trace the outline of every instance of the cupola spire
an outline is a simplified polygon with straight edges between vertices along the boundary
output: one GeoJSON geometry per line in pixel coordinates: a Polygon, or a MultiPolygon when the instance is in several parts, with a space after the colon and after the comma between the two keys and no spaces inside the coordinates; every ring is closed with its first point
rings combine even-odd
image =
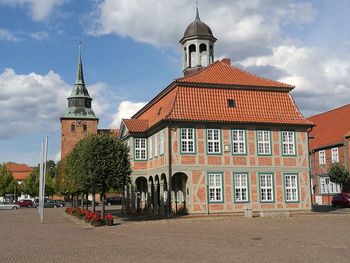
{"type": "Polygon", "coordinates": [[[199,20],[200,21],[199,11],[198,6],[198,0],[196,0],[196,16],[195,20],[199,20]]]}

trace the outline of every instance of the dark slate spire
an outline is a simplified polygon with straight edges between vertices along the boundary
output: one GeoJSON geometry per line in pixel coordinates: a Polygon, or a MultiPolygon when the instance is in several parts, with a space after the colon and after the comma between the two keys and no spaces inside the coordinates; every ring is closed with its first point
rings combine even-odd
{"type": "Polygon", "coordinates": [[[79,52],[78,59],[77,74],[76,79],[75,86],[72,91],[69,97],[69,98],[78,97],[83,97],[90,98],[88,91],[85,86],[84,78],[83,73],[83,69],[81,51],[81,44],[79,44],[79,52]]]}
{"type": "Polygon", "coordinates": [[[78,63],[77,74],[77,78],[75,84],[76,85],[85,85],[84,81],[83,70],[81,54],[81,42],[79,45],[79,50],[78,63]]]}
{"type": "Polygon", "coordinates": [[[92,119],[97,119],[94,112],[91,107],[92,98],[91,98],[85,85],[83,73],[83,68],[81,52],[81,42],[79,45],[79,51],[77,71],[76,81],[74,87],[71,92],[68,98],[68,107],[66,110],[63,118],[71,118],[92,119]]]}

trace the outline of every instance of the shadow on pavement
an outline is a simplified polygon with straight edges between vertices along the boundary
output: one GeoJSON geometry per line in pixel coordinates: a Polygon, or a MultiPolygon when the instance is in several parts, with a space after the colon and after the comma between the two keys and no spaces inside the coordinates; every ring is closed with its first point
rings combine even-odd
{"type": "Polygon", "coordinates": [[[345,212],[350,211],[348,208],[342,207],[334,207],[330,205],[314,205],[313,208],[313,212],[325,213],[330,212],[345,212]]]}

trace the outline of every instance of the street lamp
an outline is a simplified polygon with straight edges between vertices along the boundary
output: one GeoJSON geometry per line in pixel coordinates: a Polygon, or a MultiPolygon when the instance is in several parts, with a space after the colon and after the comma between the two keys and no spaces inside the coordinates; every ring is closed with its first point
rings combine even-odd
{"type": "Polygon", "coordinates": [[[329,187],[330,179],[328,178],[326,178],[325,181],[327,187],[328,199],[328,204],[330,204],[329,198],[330,200],[329,191],[329,187]]]}

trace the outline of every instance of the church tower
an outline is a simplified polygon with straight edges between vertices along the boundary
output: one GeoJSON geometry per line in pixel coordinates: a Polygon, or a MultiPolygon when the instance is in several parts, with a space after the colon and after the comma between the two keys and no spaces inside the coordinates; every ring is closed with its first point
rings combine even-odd
{"type": "Polygon", "coordinates": [[[217,39],[213,35],[211,30],[209,26],[200,20],[198,6],[196,8],[196,16],[194,21],[189,25],[185,31],[184,35],[179,42],[182,44],[184,57],[183,60],[184,69],[183,70],[185,76],[197,72],[201,69],[213,63],[214,59],[214,44],[217,39]]]}
{"type": "Polygon", "coordinates": [[[68,107],[65,112],[63,117],[61,117],[61,159],[65,158],[66,156],[80,140],[90,134],[97,134],[97,129],[98,119],[95,114],[91,107],[91,103],[92,99],[89,94],[84,82],[83,69],[81,54],[81,46],[79,46],[78,64],[77,71],[77,75],[75,84],[68,98],[68,107]]]}

